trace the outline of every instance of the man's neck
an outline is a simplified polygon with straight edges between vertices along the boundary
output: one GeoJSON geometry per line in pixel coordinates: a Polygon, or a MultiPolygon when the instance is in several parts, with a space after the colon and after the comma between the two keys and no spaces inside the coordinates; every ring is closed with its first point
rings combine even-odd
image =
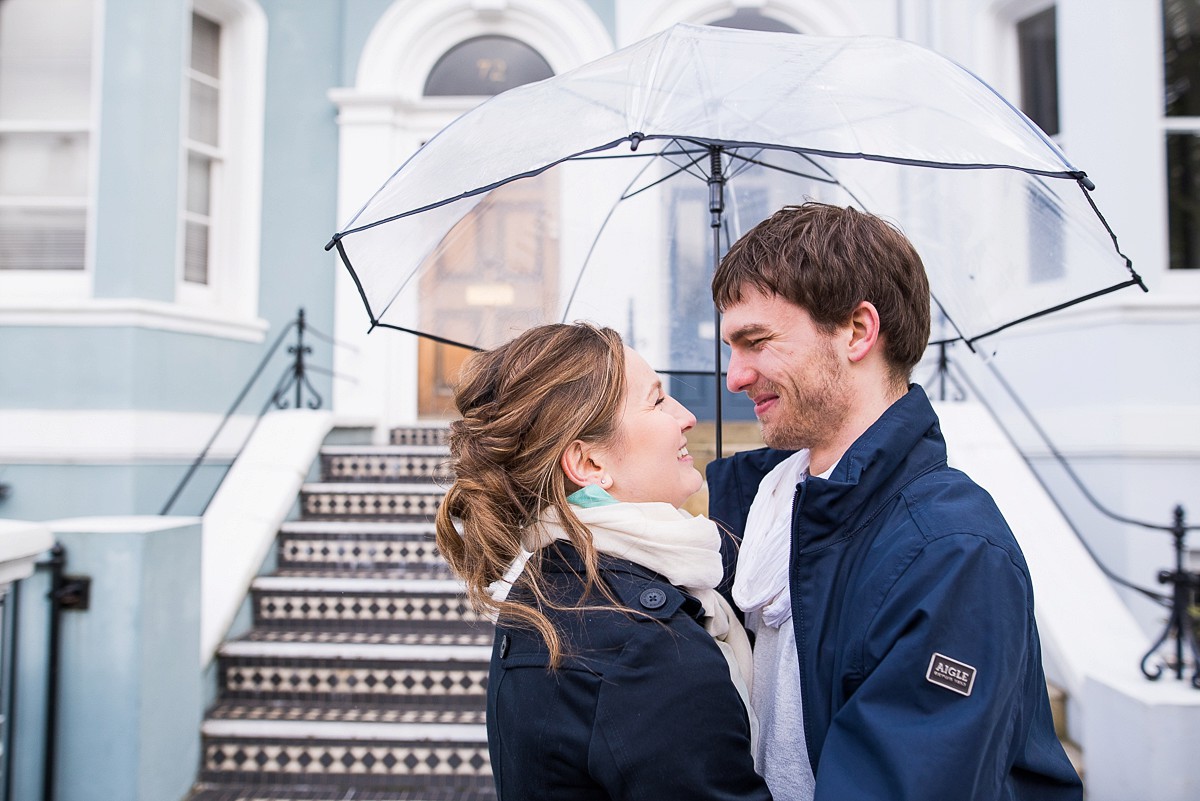
{"type": "Polygon", "coordinates": [[[907,387],[902,391],[893,390],[888,385],[875,392],[861,392],[856,395],[860,401],[854,405],[839,431],[826,442],[813,447],[810,451],[810,464],[809,471],[811,475],[819,475],[824,473],[836,464],[850,448],[893,404],[907,393],[907,387]]]}

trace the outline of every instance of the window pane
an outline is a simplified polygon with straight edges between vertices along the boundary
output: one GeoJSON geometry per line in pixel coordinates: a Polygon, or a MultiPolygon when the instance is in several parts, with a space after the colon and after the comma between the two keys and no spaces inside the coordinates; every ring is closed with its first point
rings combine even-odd
{"type": "Polygon", "coordinates": [[[203,284],[208,284],[209,225],[188,221],[185,225],[184,264],[184,279],[189,282],[203,284]]]}
{"type": "Polygon", "coordinates": [[[1021,87],[1021,110],[1046,133],[1053,136],[1059,133],[1056,14],[1054,6],[1021,21],[1017,25],[1021,87]]]}
{"type": "Polygon", "coordinates": [[[0,5],[0,120],[84,120],[90,117],[91,54],[92,48],[92,0],[1,0],[0,5]]]}
{"type": "Polygon", "coordinates": [[[740,8],[733,15],[710,23],[713,26],[749,30],[776,32],[799,33],[795,29],[785,23],[767,16],[752,8],[740,8]]]}
{"type": "Polygon", "coordinates": [[[1200,10],[1200,0],[1163,0],[1165,111],[1168,116],[1200,116],[1200,10]]]}
{"type": "Polygon", "coordinates": [[[0,269],[39,270],[78,270],[84,267],[86,217],[85,209],[0,208],[0,269]]]}
{"type": "Polygon", "coordinates": [[[187,188],[187,199],[186,210],[196,214],[209,215],[211,207],[211,175],[213,160],[191,152],[188,157],[187,188]]]}
{"type": "Polygon", "coordinates": [[[193,79],[190,83],[189,128],[189,136],[192,140],[214,146],[218,146],[219,117],[219,97],[217,89],[193,79]]]}
{"type": "Polygon", "coordinates": [[[508,37],[496,36],[482,36],[462,42],[446,52],[431,70],[424,91],[425,96],[491,96],[520,85],[551,77],[553,71],[540,53],[522,42],[508,37]]]}
{"type": "Polygon", "coordinates": [[[82,202],[87,192],[88,136],[82,133],[1,133],[0,138],[0,196],[51,197],[65,197],[78,198],[82,202]]]}
{"type": "Polygon", "coordinates": [[[220,42],[220,27],[218,23],[196,14],[192,16],[191,65],[192,69],[214,78],[219,78],[220,42]]]}
{"type": "Polygon", "coordinates": [[[1168,134],[1167,139],[1169,246],[1170,269],[1200,269],[1200,136],[1193,134],[1168,134]]]}

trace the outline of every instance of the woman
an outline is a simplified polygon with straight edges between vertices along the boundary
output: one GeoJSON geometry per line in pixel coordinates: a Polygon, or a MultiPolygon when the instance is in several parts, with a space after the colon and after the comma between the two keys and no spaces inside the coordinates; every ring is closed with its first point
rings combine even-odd
{"type": "Polygon", "coordinates": [[[686,433],[695,425],[694,415],[667,395],[652,369],[610,329],[564,324],[538,327],[467,362],[455,391],[461,419],[452,424],[450,441],[456,480],[437,513],[437,545],[466,587],[471,603],[498,619],[489,680],[487,724],[492,768],[500,801],[536,799],[765,800],[771,796],[754,769],[743,675],[749,676],[749,643],[729,607],[714,589],[722,574],[718,531],[706,518],[694,518],[677,508],[703,484],[686,449],[686,433]]]}

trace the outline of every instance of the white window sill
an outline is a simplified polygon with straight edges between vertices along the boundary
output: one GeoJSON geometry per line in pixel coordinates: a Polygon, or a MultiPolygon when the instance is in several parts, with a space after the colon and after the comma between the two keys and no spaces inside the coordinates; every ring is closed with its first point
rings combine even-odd
{"type": "Polygon", "coordinates": [[[269,324],[261,318],[233,317],[213,310],[140,299],[53,299],[32,297],[26,299],[0,298],[0,326],[113,327],[128,327],[168,331],[256,343],[264,342],[269,324]]]}

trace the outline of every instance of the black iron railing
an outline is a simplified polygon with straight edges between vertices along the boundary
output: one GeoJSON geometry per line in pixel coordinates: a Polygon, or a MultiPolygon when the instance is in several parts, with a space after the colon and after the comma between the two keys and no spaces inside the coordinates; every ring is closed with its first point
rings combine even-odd
{"type": "MultiPolygon", "coordinates": [[[[272,407],[280,409],[295,408],[320,409],[324,401],[309,379],[310,372],[333,376],[329,369],[310,364],[307,359],[312,353],[312,348],[304,342],[306,333],[334,345],[339,344],[330,337],[311,327],[306,320],[304,309],[300,308],[297,316],[282,329],[253,372],[198,455],[189,467],[160,511],[163,516],[169,514],[190,481],[208,456],[209,452],[230,420],[240,407],[288,335],[295,331],[295,342],[286,349],[292,357],[267,399],[258,412],[250,429],[230,464],[226,465],[226,472],[249,441],[262,418],[272,407]]],[[[215,488],[200,511],[201,516],[211,502],[216,492],[215,488]]]]}

